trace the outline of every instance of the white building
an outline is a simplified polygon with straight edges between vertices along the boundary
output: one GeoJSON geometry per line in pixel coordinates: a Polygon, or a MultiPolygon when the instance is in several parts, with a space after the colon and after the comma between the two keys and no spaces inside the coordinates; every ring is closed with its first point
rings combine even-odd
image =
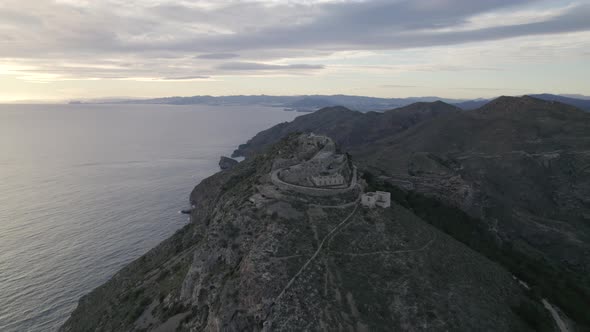
{"type": "Polygon", "coordinates": [[[366,207],[372,208],[376,206],[383,207],[381,208],[386,208],[390,207],[391,203],[390,192],[377,191],[373,192],[364,193],[361,197],[361,204],[366,207]]]}

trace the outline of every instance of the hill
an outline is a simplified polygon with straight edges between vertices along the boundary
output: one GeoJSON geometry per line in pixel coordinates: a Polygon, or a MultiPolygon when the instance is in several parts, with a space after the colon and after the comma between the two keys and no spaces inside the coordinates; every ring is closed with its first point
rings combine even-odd
{"type": "Polygon", "coordinates": [[[570,105],[526,97],[501,97],[472,112],[460,112],[446,104],[443,112],[434,112],[435,104],[422,104],[423,109],[431,111],[413,121],[404,122],[412,112],[394,110],[379,114],[372,113],[362,114],[342,109],[327,109],[265,131],[240,148],[236,153],[250,155],[273,142],[272,138],[296,131],[310,131],[332,135],[352,156],[359,165],[370,171],[394,190],[399,190],[399,200],[419,215],[441,204],[458,208],[472,219],[453,218],[449,220],[433,218],[432,223],[482,253],[498,262],[546,296],[551,298],[576,319],[590,325],[582,308],[590,308],[590,200],[590,115],[570,105]]]}
{"type": "Polygon", "coordinates": [[[195,188],[190,197],[193,208],[189,225],[114,276],[111,280],[80,300],[78,307],[61,331],[142,331],[150,330],[191,331],[212,330],[235,331],[314,330],[393,330],[518,331],[551,330],[551,322],[547,311],[506,270],[424,221],[407,208],[394,202],[390,209],[370,209],[359,205],[359,194],[369,187],[352,172],[347,189],[304,189],[277,183],[276,172],[295,169],[315,158],[333,158],[339,161],[345,175],[352,165],[338,150],[326,153],[331,140],[319,137],[294,134],[268,147],[265,151],[203,181],[195,188]]]}
{"type": "Polygon", "coordinates": [[[586,111],[590,111],[590,100],[581,98],[576,98],[565,96],[549,94],[535,94],[529,96],[536,98],[551,101],[556,101],[574,106],[586,111]]]}
{"type": "MultiPolygon", "coordinates": [[[[531,97],[548,101],[555,101],[577,107],[585,111],[590,111],[590,100],[588,97],[577,95],[560,95],[548,94],[534,94],[528,95],[531,97]]],[[[454,103],[454,105],[464,110],[474,110],[480,108],[494,99],[476,99],[474,100],[464,101],[462,102],[454,103]]]]}
{"type": "Polygon", "coordinates": [[[493,99],[483,99],[479,98],[481,99],[477,99],[455,103],[454,105],[464,110],[474,110],[479,108],[490,102],[493,99]]]}
{"type": "Polygon", "coordinates": [[[242,145],[234,152],[233,156],[247,156],[260,151],[265,147],[276,142],[289,133],[298,132],[312,132],[329,136],[347,148],[374,141],[384,136],[404,131],[420,122],[443,114],[462,111],[458,107],[439,101],[429,103],[420,102],[380,113],[376,112],[361,113],[353,111],[341,106],[325,108],[314,113],[299,117],[289,123],[283,123],[259,133],[246,143],[242,145]]]}

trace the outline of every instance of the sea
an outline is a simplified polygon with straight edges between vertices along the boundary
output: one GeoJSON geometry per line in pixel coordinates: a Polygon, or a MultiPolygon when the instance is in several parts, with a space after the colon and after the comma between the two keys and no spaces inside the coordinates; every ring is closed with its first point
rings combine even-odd
{"type": "Polygon", "coordinates": [[[55,331],[66,321],[80,297],[106,281],[125,265],[136,259],[187,223],[187,216],[180,214],[180,210],[189,207],[189,193],[202,179],[218,171],[218,162],[221,155],[230,155],[235,148],[260,131],[278,123],[291,120],[299,114],[277,108],[253,106],[208,106],[75,104],[71,105],[0,105],[0,331],[55,331]]]}

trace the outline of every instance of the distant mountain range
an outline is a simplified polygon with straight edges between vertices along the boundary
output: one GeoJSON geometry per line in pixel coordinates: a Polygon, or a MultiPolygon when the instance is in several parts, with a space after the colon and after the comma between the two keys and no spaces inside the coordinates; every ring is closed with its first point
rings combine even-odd
{"type": "MultiPolygon", "coordinates": [[[[233,96],[214,96],[170,97],[150,99],[129,99],[113,98],[101,100],[71,101],[70,104],[91,103],[142,104],[197,105],[261,105],[277,107],[283,107],[288,110],[299,111],[314,111],[325,107],[342,106],[349,109],[363,112],[374,111],[380,112],[409,105],[418,102],[427,102],[442,101],[456,106],[464,110],[475,110],[494,99],[476,99],[472,100],[443,98],[434,96],[398,98],[384,98],[344,95],[312,95],[290,96],[248,95],[235,95],[233,96]]],[[[579,95],[558,95],[546,94],[534,94],[529,96],[550,101],[556,101],[575,106],[586,111],[590,111],[590,97],[579,95]]]]}
{"type": "MultiPolygon", "coordinates": [[[[417,102],[431,102],[439,100],[449,103],[458,103],[464,101],[459,99],[454,99],[442,98],[434,96],[401,98],[382,98],[361,96],[339,95],[313,95],[291,96],[247,95],[237,95],[235,96],[217,96],[167,97],[163,98],[132,100],[108,100],[100,103],[135,104],[154,104],[187,105],[199,104],[208,105],[261,105],[277,107],[283,107],[289,110],[300,111],[314,111],[324,107],[339,106],[343,106],[350,109],[364,112],[371,111],[383,111],[408,105],[417,102]]],[[[95,101],[73,101],[69,103],[98,103],[95,101]]]]}

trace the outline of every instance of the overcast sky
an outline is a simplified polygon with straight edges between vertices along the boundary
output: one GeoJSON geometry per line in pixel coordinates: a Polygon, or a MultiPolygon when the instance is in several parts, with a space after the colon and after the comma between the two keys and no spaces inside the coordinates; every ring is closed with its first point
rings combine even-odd
{"type": "Polygon", "coordinates": [[[274,94],[278,95],[317,94],[349,94],[387,97],[430,96],[474,98],[544,92],[590,94],[590,0],[559,1],[511,0],[377,0],[373,1],[349,0],[230,1],[212,0],[0,0],[0,101],[33,100],[56,100],[104,97],[154,97],[180,95],[274,94]]]}

